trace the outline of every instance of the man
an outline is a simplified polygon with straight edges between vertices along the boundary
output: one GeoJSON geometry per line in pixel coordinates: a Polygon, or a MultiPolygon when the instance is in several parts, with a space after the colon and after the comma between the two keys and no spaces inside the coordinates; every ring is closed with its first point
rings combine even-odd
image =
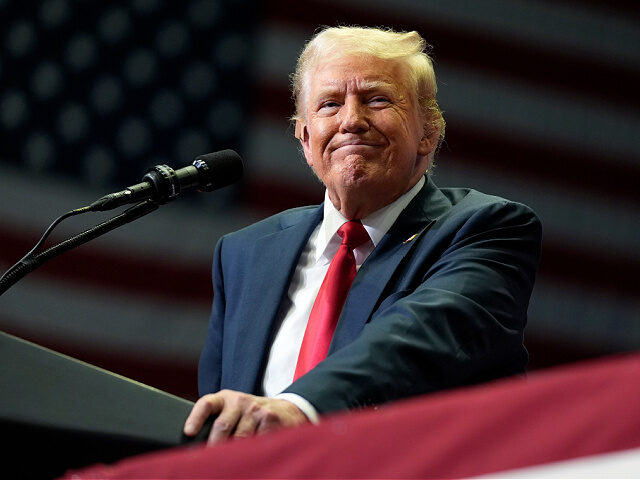
{"type": "Polygon", "coordinates": [[[200,398],[185,423],[185,434],[194,435],[209,415],[217,416],[209,438],[211,443],[317,420],[318,414],[379,404],[406,397],[523,372],[528,357],[522,343],[527,309],[540,252],[540,223],[526,206],[466,189],[438,189],[427,175],[444,132],[444,121],[435,99],[436,85],[431,60],[425,52],[426,43],[416,32],[404,33],[374,29],[343,27],[324,29],[305,46],[293,78],[296,132],[308,164],[326,187],[324,205],[289,210],[220,239],[214,258],[214,305],[199,372],[200,398]]]}

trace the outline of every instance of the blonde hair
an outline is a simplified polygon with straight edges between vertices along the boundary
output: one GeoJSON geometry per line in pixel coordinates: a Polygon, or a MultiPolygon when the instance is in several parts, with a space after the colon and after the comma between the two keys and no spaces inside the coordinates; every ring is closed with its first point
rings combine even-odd
{"type": "Polygon", "coordinates": [[[303,119],[308,95],[307,91],[314,68],[322,58],[332,55],[337,56],[370,55],[383,59],[394,59],[404,62],[408,66],[409,78],[421,113],[427,122],[426,127],[432,132],[437,129],[440,143],[444,139],[445,121],[436,100],[437,85],[432,60],[427,51],[430,47],[418,32],[397,32],[391,29],[387,29],[353,26],[340,26],[338,27],[326,27],[318,33],[307,43],[299,56],[295,71],[291,76],[291,85],[296,111],[291,120],[303,119]]]}

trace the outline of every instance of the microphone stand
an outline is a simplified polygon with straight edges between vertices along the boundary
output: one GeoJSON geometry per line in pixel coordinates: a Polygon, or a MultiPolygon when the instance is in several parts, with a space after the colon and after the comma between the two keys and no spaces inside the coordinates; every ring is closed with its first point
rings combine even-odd
{"type": "Polygon", "coordinates": [[[47,261],[60,255],[65,252],[90,241],[121,226],[144,216],[159,208],[158,204],[151,200],[146,200],[135,205],[129,208],[118,215],[102,223],[72,237],[32,257],[28,256],[24,258],[8,270],[0,280],[0,296],[4,293],[12,286],[25,276],[47,261]]]}

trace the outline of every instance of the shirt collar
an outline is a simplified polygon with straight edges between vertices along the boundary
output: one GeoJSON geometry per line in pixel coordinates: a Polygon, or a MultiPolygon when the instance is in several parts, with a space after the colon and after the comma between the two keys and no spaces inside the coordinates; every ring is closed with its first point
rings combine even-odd
{"type": "MultiPolygon", "coordinates": [[[[396,220],[400,214],[423,187],[425,182],[425,178],[423,175],[418,182],[408,191],[390,204],[374,212],[361,220],[375,247],[381,240],[396,220]]],[[[316,249],[317,260],[328,252],[328,246],[334,246],[336,251],[340,242],[337,236],[337,230],[348,220],[338,211],[330,200],[327,191],[325,191],[323,218],[319,228],[319,235],[317,240],[316,249]]],[[[335,251],[325,256],[332,258],[335,251]]]]}

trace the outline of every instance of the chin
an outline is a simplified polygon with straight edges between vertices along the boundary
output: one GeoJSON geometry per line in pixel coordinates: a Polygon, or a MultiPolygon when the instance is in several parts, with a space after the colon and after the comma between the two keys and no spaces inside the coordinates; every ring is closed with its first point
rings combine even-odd
{"type": "Polygon", "coordinates": [[[365,187],[372,182],[372,175],[368,172],[366,168],[348,168],[342,170],[340,177],[341,177],[341,182],[345,188],[356,188],[365,187]]]}
{"type": "Polygon", "coordinates": [[[340,176],[346,185],[356,185],[368,181],[372,178],[375,178],[375,163],[360,155],[350,155],[341,162],[340,176]]]}

